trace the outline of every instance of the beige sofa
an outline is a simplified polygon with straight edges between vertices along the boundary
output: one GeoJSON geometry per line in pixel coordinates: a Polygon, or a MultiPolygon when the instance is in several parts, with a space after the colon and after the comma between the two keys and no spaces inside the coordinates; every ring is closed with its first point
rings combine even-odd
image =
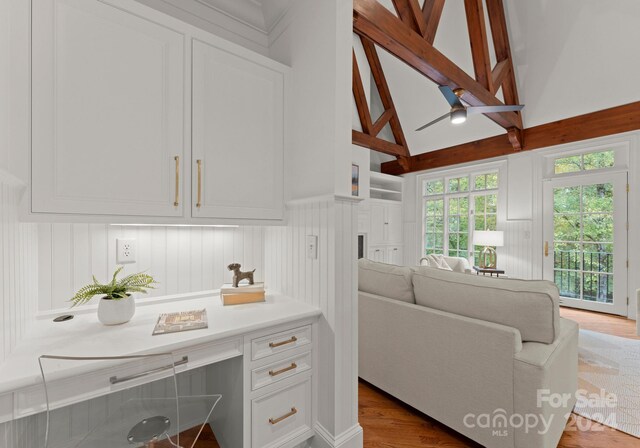
{"type": "Polygon", "coordinates": [[[574,403],[577,386],[578,327],[576,323],[559,317],[558,289],[551,282],[488,278],[425,267],[409,268],[359,260],[359,377],[457,431],[487,447],[520,447],[543,448],[556,447],[574,403]]]}

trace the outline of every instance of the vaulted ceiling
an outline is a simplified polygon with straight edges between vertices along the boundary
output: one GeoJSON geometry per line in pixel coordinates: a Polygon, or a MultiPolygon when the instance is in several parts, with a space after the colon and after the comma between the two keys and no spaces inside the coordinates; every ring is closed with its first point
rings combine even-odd
{"type": "MultiPolygon", "coordinates": [[[[504,0],[505,9],[520,102],[526,106],[522,114],[525,128],[549,122],[640,100],[640,89],[636,84],[640,76],[640,62],[636,46],[640,39],[640,2],[633,0],[618,0],[614,2],[603,2],[599,0],[504,0]]],[[[456,126],[446,120],[420,132],[413,131],[419,126],[447,112],[448,106],[434,83],[389,53],[378,48],[379,56],[407,143],[413,155],[502,134],[506,131],[483,115],[472,116],[464,125],[456,126]]],[[[474,69],[463,0],[446,0],[433,46],[473,77],[474,69]]],[[[381,4],[396,15],[392,0],[379,0],[381,4]]],[[[490,37],[489,50],[492,67],[496,62],[490,37]]],[[[497,96],[502,99],[500,91],[497,96]]]]}

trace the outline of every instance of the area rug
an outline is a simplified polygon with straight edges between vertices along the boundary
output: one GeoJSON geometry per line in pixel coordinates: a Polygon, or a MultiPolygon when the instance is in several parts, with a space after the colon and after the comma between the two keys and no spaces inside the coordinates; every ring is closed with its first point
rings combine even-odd
{"type": "Polygon", "coordinates": [[[579,330],[579,388],[578,401],[573,411],[579,415],[640,438],[640,340],[629,339],[586,330],[579,330]]]}

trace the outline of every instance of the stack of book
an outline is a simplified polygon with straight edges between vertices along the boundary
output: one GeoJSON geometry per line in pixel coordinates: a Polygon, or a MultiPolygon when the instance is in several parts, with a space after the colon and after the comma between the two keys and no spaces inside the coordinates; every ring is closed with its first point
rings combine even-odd
{"type": "Polygon", "coordinates": [[[250,303],[261,302],[265,302],[265,294],[264,283],[256,283],[252,285],[241,284],[237,287],[233,287],[232,284],[224,284],[220,289],[220,293],[223,305],[232,305],[250,303]]]}

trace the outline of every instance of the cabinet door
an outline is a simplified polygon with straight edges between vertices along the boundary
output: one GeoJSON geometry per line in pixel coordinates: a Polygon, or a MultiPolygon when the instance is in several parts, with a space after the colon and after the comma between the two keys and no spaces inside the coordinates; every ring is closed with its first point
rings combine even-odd
{"type": "Polygon", "coordinates": [[[193,217],[281,219],[283,215],[283,134],[284,74],[271,66],[232,54],[207,43],[194,40],[193,49],[193,163],[194,167],[193,184],[193,217]]]}
{"type": "Polygon", "coordinates": [[[180,164],[183,155],[184,63],[184,36],[164,26],[97,0],[33,0],[33,37],[32,211],[48,213],[154,216],[181,216],[183,207],[180,164]]]}
{"type": "Polygon", "coordinates": [[[397,243],[403,241],[402,209],[401,205],[386,205],[386,214],[385,225],[386,229],[385,242],[392,243],[397,243]]]}
{"type": "Polygon", "coordinates": [[[387,252],[385,248],[383,247],[370,247],[368,257],[370,260],[378,262],[385,263],[387,262],[387,252]]]}
{"type": "Polygon", "coordinates": [[[402,252],[402,248],[396,246],[392,247],[388,247],[386,255],[386,262],[391,264],[398,265],[404,265],[403,255],[402,252]]]}
{"type": "Polygon", "coordinates": [[[380,204],[371,204],[371,218],[370,239],[370,243],[375,244],[380,244],[385,242],[386,226],[386,218],[385,207],[380,204]]]}

